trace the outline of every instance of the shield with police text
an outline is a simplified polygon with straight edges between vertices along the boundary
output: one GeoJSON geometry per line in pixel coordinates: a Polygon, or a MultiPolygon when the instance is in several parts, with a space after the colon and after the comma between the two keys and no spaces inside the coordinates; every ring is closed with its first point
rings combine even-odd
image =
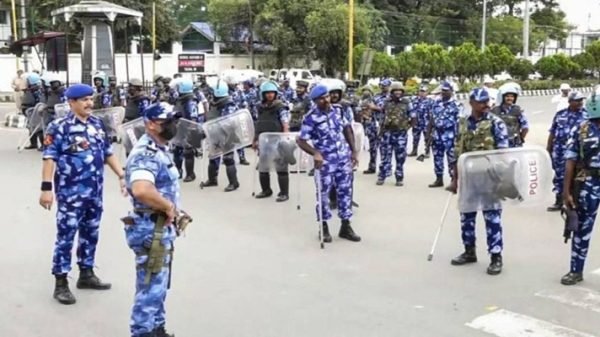
{"type": "Polygon", "coordinates": [[[209,158],[212,159],[244,147],[251,145],[253,141],[255,132],[253,119],[250,113],[247,109],[241,109],[232,114],[216,118],[207,122],[202,125],[206,139],[206,144],[209,158]]]}
{"type": "Polygon", "coordinates": [[[259,172],[279,171],[280,172],[287,171],[288,165],[292,170],[299,171],[306,171],[312,168],[312,157],[302,151],[296,143],[296,139],[300,133],[286,133],[266,132],[259,135],[259,155],[258,168],[259,172]]]}
{"type": "Polygon", "coordinates": [[[145,132],[145,126],[143,117],[141,117],[136,119],[129,122],[125,123],[121,126],[121,137],[122,144],[127,153],[130,153],[132,149],[145,132]]]}
{"type": "Polygon", "coordinates": [[[462,154],[458,161],[459,207],[460,212],[474,212],[480,210],[498,209],[504,204],[524,206],[536,206],[548,202],[551,197],[553,171],[549,155],[544,148],[536,146],[529,147],[470,152],[462,154]]]}
{"type": "Polygon", "coordinates": [[[202,139],[204,139],[204,132],[201,124],[185,119],[179,119],[177,122],[177,132],[174,138],[170,142],[171,145],[180,147],[189,148],[201,148],[202,143],[202,139]]]}
{"type": "Polygon", "coordinates": [[[54,107],[55,118],[60,118],[65,116],[69,113],[70,109],[70,107],[68,103],[59,103],[61,104],[56,104],[54,107]]]}
{"type": "Polygon", "coordinates": [[[118,135],[118,131],[124,116],[125,110],[123,107],[114,107],[110,108],[98,109],[92,111],[93,115],[101,119],[104,125],[107,135],[111,140],[115,141],[118,135]]]}

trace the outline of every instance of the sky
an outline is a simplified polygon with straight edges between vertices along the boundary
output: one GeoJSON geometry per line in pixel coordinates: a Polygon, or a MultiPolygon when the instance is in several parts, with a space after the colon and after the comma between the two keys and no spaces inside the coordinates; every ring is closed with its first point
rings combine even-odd
{"type": "Polygon", "coordinates": [[[591,27],[591,29],[600,29],[600,0],[558,0],[561,8],[567,15],[567,19],[570,24],[578,26],[578,31],[584,31],[591,27]],[[591,20],[587,19],[591,13],[591,20]]]}

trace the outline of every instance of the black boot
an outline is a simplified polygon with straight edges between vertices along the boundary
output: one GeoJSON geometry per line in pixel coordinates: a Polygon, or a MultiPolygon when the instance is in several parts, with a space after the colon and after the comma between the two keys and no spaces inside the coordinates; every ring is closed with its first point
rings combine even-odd
{"type": "Polygon", "coordinates": [[[76,303],[76,299],[70,290],[68,285],[67,274],[61,274],[59,275],[55,275],[56,280],[55,283],[55,287],[54,291],[53,296],[59,303],[63,304],[68,305],[76,303]]]}
{"type": "Polygon", "coordinates": [[[82,268],[80,271],[80,275],[76,285],[78,289],[107,290],[111,288],[111,283],[104,283],[94,274],[93,269],[89,268],[82,268]]]}
{"type": "Polygon", "coordinates": [[[244,166],[248,166],[251,164],[244,158],[242,159],[240,159],[239,164],[244,166]]]}
{"type": "Polygon", "coordinates": [[[408,154],[408,157],[416,157],[417,155],[417,147],[419,146],[413,146],[413,150],[408,154]]]}
{"type": "Polygon", "coordinates": [[[355,242],[357,242],[361,241],[361,237],[355,234],[351,226],[350,225],[350,221],[348,220],[342,220],[342,224],[338,235],[341,239],[342,238],[355,242]]]}
{"type": "Polygon", "coordinates": [[[328,243],[332,242],[332,238],[329,231],[328,225],[326,221],[323,221],[322,225],[323,227],[323,242],[328,243]]]}
{"type": "Polygon", "coordinates": [[[384,184],[384,179],[380,179],[380,178],[376,181],[376,185],[379,186],[385,185],[384,184]]]}
{"type": "Polygon", "coordinates": [[[268,172],[260,172],[259,175],[259,181],[261,188],[262,191],[255,196],[255,198],[260,199],[271,197],[273,194],[273,192],[270,186],[270,176],[268,172]]]}
{"type": "Polygon", "coordinates": [[[396,180],[396,182],[395,186],[401,187],[402,185],[403,187],[403,178],[400,178],[396,180]]]}
{"type": "Polygon", "coordinates": [[[186,176],[183,180],[183,182],[191,182],[195,180],[196,178],[195,171],[194,173],[195,159],[193,155],[190,157],[185,157],[185,166],[186,176]]]}
{"type": "Polygon", "coordinates": [[[235,166],[236,165],[228,165],[230,166],[226,166],[226,173],[229,181],[229,185],[223,190],[226,192],[230,192],[235,190],[239,188],[240,185],[237,178],[237,170],[235,166]]]}
{"type": "Polygon", "coordinates": [[[363,170],[363,174],[375,174],[376,172],[376,170],[371,168],[368,169],[364,171],[363,170]]]}
{"type": "Polygon", "coordinates": [[[552,212],[556,211],[560,211],[563,205],[562,195],[557,195],[554,204],[547,208],[547,211],[552,212]]]}
{"type": "Polygon", "coordinates": [[[477,262],[476,250],[475,246],[465,246],[465,252],[453,259],[452,258],[451,264],[454,265],[458,266],[477,262]]]}
{"type": "Polygon", "coordinates": [[[444,185],[442,176],[437,176],[436,180],[431,184],[428,185],[429,188],[432,188],[443,187],[444,185]]]}
{"type": "Polygon", "coordinates": [[[498,254],[492,254],[491,258],[491,262],[487,269],[487,273],[490,275],[497,275],[501,273],[503,265],[501,253],[496,253],[498,254]]]}
{"type": "Polygon", "coordinates": [[[182,179],[183,172],[182,165],[183,167],[183,162],[182,160],[178,158],[174,158],[174,164],[177,169],[179,173],[179,179],[182,179]]]}
{"type": "Polygon", "coordinates": [[[280,192],[276,200],[276,202],[284,202],[288,200],[289,200],[289,174],[286,172],[280,172],[282,173],[277,173],[278,177],[278,182],[280,190],[280,192]]]}
{"type": "Polygon", "coordinates": [[[218,184],[217,178],[218,174],[218,169],[216,165],[212,163],[209,163],[208,168],[208,180],[205,182],[201,182],[200,186],[201,188],[208,187],[217,186],[218,184]]]}
{"type": "Polygon", "coordinates": [[[579,273],[569,272],[561,278],[561,284],[566,285],[574,285],[578,283],[583,281],[583,277],[582,273],[579,273]]]}
{"type": "Polygon", "coordinates": [[[164,326],[161,326],[153,330],[153,337],[175,337],[175,335],[173,334],[168,334],[166,331],[164,326]]]}

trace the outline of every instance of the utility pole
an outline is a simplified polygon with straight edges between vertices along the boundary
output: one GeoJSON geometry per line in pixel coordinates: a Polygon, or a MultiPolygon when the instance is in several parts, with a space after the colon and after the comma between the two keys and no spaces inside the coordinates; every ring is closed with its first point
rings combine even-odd
{"type": "Polygon", "coordinates": [[[254,44],[253,27],[253,22],[254,24],[252,9],[251,4],[251,0],[248,0],[248,12],[250,24],[249,31],[250,43],[249,47],[249,51],[251,55],[251,59],[252,69],[256,69],[255,62],[254,44]]]}
{"type": "Polygon", "coordinates": [[[530,31],[529,26],[529,4],[530,0],[526,0],[525,3],[524,23],[523,26],[523,58],[525,59],[529,59],[529,35],[530,31]]]}
{"type": "Polygon", "coordinates": [[[353,31],[354,21],[354,0],[349,0],[349,7],[348,30],[348,35],[349,33],[348,40],[348,80],[353,80],[353,41],[354,35],[353,31]]]}
{"type": "Polygon", "coordinates": [[[482,52],[485,50],[486,42],[487,14],[487,0],[483,0],[483,12],[482,27],[481,44],[481,48],[482,52]]]}
{"type": "MultiPolygon", "coordinates": [[[[25,0],[20,0],[21,12],[21,28],[22,30],[21,35],[21,39],[26,38],[27,36],[27,30],[26,13],[25,0]]],[[[22,56],[24,71],[27,72],[29,71],[28,62],[28,56],[27,52],[29,47],[25,46],[23,48],[23,52],[22,56]]]]}

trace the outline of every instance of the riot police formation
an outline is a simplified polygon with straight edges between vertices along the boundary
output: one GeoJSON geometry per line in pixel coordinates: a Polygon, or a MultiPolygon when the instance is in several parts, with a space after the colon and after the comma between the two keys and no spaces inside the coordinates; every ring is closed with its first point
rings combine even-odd
{"type": "MultiPolygon", "coordinates": [[[[276,84],[270,81],[268,81],[260,85],[260,96],[262,100],[257,107],[257,117],[253,147],[259,151],[259,156],[261,150],[258,144],[260,134],[268,132],[289,132],[289,120],[290,120],[288,107],[281,101],[277,99],[277,93],[278,89],[276,84]]],[[[280,192],[278,194],[276,201],[283,202],[289,200],[289,180],[288,163],[279,160],[275,167],[277,174],[277,178],[280,192]]],[[[262,191],[255,196],[258,199],[269,198],[273,193],[270,184],[270,175],[268,169],[259,169],[259,180],[262,191]]]]}
{"type": "Polygon", "coordinates": [[[563,188],[565,173],[565,160],[566,146],[570,131],[576,126],[588,118],[587,113],[583,105],[584,96],[577,91],[573,91],[568,95],[569,106],[562,110],[556,112],[551,125],[547,142],[547,150],[550,154],[552,161],[552,166],[555,173],[553,183],[554,183],[555,203],[546,209],[549,211],[560,211],[564,202],[563,198],[563,188]]]}
{"type": "Polygon", "coordinates": [[[150,105],[150,99],[146,94],[143,89],[143,84],[141,80],[134,78],[129,81],[128,86],[127,99],[127,103],[125,109],[125,113],[124,122],[131,121],[143,116],[143,112],[146,107],[150,105]]]}
{"type": "MultiPolygon", "coordinates": [[[[211,88],[212,94],[212,98],[209,110],[206,116],[207,121],[231,114],[236,112],[237,108],[229,93],[230,88],[226,82],[219,79],[211,88]]],[[[235,164],[233,151],[223,155],[223,162],[226,168],[226,173],[229,183],[224,192],[230,192],[238,189],[240,185],[237,176],[237,170],[235,164]]],[[[218,174],[221,161],[221,157],[218,158],[210,159],[208,167],[208,179],[200,184],[201,188],[216,186],[218,185],[218,174]]]]}
{"type": "MultiPolygon", "coordinates": [[[[177,115],[181,118],[192,121],[197,122],[199,118],[198,111],[198,105],[199,101],[193,91],[193,82],[189,79],[180,79],[177,84],[178,98],[177,98],[174,110],[177,115]]],[[[183,182],[190,182],[195,180],[196,176],[194,171],[195,155],[197,153],[197,149],[189,146],[175,146],[173,150],[173,160],[181,178],[182,175],[184,161],[185,163],[185,178],[183,178],[183,182]]]]}
{"type": "MultiPolygon", "coordinates": [[[[451,160],[453,178],[449,189],[456,194],[458,179],[465,179],[457,173],[457,159],[461,154],[473,151],[481,151],[508,148],[508,138],[506,126],[502,120],[489,111],[489,105],[490,96],[486,89],[480,88],[473,90],[469,98],[472,111],[468,117],[461,117],[458,123],[457,133],[454,138],[455,148],[455,156],[451,160]]],[[[483,210],[483,217],[485,221],[488,247],[488,251],[491,255],[491,262],[487,270],[487,274],[494,275],[500,274],[503,266],[502,255],[503,246],[501,218],[502,210],[500,204],[495,204],[483,210]]],[[[464,212],[460,215],[462,238],[465,252],[452,260],[452,265],[458,266],[477,262],[475,241],[476,242],[475,232],[476,212],[464,212]]]]}
{"type": "Polygon", "coordinates": [[[54,77],[50,76],[45,79],[49,87],[46,94],[47,100],[46,98],[47,111],[44,115],[43,121],[44,125],[44,130],[46,130],[50,122],[55,119],[55,106],[66,102],[65,89],[62,83],[62,81],[54,77]]]}
{"type": "Polygon", "coordinates": [[[522,147],[525,141],[525,138],[529,130],[529,125],[523,108],[516,104],[520,91],[520,87],[514,83],[507,83],[498,90],[498,98],[495,105],[492,110],[493,113],[504,121],[507,127],[508,132],[509,148],[522,147]]]}
{"type": "Polygon", "coordinates": [[[390,97],[384,102],[382,111],[383,115],[380,132],[380,146],[381,162],[376,185],[383,185],[386,178],[391,176],[392,160],[392,154],[394,154],[396,163],[395,176],[396,186],[403,186],[404,176],[404,165],[407,154],[408,130],[416,124],[416,115],[413,114],[410,99],[404,96],[404,88],[401,82],[393,82],[390,87],[390,97]]]}

